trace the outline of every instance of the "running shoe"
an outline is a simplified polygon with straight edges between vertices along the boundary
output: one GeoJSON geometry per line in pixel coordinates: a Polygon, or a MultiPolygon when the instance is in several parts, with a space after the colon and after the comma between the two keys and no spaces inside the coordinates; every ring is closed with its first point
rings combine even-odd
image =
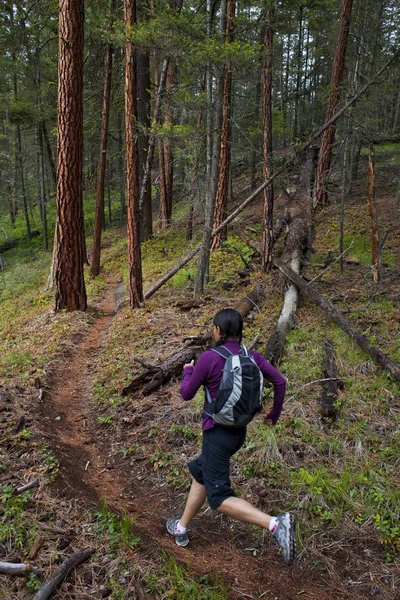
{"type": "Polygon", "coordinates": [[[282,551],[285,563],[289,565],[293,564],[296,556],[296,547],[294,527],[294,516],[290,513],[285,513],[277,516],[278,525],[273,534],[273,537],[282,551]]]}
{"type": "Polygon", "coordinates": [[[177,532],[177,525],[179,521],[179,518],[171,518],[167,520],[166,525],[168,532],[175,537],[175,541],[178,546],[183,547],[187,546],[189,542],[189,538],[187,532],[183,533],[177,532]]]}

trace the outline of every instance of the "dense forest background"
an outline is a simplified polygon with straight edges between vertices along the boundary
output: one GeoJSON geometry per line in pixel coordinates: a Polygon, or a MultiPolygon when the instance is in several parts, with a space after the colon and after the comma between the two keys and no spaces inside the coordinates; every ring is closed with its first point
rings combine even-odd
{"type": "MultiPolygon", "coordinates": [[[[337,600],[376,598],[396,600],[400,583],[399,389],[400,133],[400,4],[395,0],[215,1],[5,0],[0,6],[0,346],[0,597],[43,600],[45,582],[69,564],[69,574],[51,588],[57,600],[88,598],[206,600],[246,598],[337,600]],[[253,528],[204,509],[191,530],[191,545],[183,552],[166,536],[165,519],[181,510],[190,482],[185,463],[198,453],[203,395],[183,404],[178,389],[183,365],[208,347],[213,315],[224,306],[236,306],[245,317],[244,341],[278,366],[288,383],[284,411],[275,429],[253,420],[243,449],[232,462],[232,477],[237,493],[272,515],[289,509],[296,514],[299,561],[288,570],[268,537],[253,528]]],[[[265,388],[265,404],[272,402],[271,388],[265,388]]]]}

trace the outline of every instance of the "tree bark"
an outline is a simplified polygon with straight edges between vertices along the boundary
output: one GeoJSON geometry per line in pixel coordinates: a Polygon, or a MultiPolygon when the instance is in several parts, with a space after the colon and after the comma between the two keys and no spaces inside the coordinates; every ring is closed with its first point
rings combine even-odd
{"type": "Polygon", "coordinates": [[[83,71],[84,5],[83,0],[59,0],[60,17],[59,24],[59,72],[58,117],[57,176],[56,198],[57,202],[57,218],[56,229],[57,233],[56,254],[56,310],[66,309],[71,310],[86,310],[87,304],[83,267],[84,259],[82,185],[83,117],[83,71]]]}
{"type": "MultiPolygon", "coordinates": [[[[264,180],[269,179],[273,171],[272,154],[272,74],[273,48],[273,39],[274,33],[273,28],[275,12],[275,5],[272,1],[266,10],[265,22],[264,45],[264,53],[262,69],[263,87],[262,101],[263,117],[262,131],[263,159],[263,176],[264,180]]],[[[274,185],[272,181],[263,191],[264,202],[263,221],[263,246],[262,263],[264,271],[269,271],[272,264],[273,236],[274,185]]]]}
{"type": "MultiPolygon", "coordinates": [[[[141,254],[140,235],[139,196],[139,180],[138,157],[136,141],[136,64],[135,50],[132,42],[127,41],[125,45],[125,119],[126,141],[127,185],[127,199],[128,251],[129,287],[130,305],[132,309],[139,307],[143,299],[141,254]]],[[[131,29],[136,21],[136,0],[124,0],[124,23],[127,30],[131,29]]]]}
{"type": "Polygon", "coordinates": [[[300,276],[299,276],[280,259],[275,259],[274,263],[299,289],[303,293],[310,299],[321,307],[345,332],[352,339],[373,359],[375,363],[391,374],[396,380],[400,380],[400,365],[396,363],[389,358],[380,350],[376,347],[371,345],[367,338],[361,333],[355,329],[351,322],[346,319],[338,309],[322,296],[300,276]]]}
{"type": "MultiPolygon", "coordinates": [[[[339,21],[339,26],[337,43],[334,58],[331,77],[330,88],[330,96],[328,102],[325,118],[325,123],[329,121],[337,109],[340,99],[344,68],[347,43],[349,34],[352,5],[353,0],[342,0],[339,21]]],[[[327,183],[331,163],[332,149],[336,127],[332,125],[325,132],[322,138],[317,169],[315,187],[313,203],[314,207],[321,204],[328,204],[328,198],[327,183]]]]}
{"type": "MultiPolygon", "coordinates": [[[[92,277],[97,277],[100,272],[101,239],[102,231],[102,226],[104,219],[104,193],[105,177],[107,158],[108,124],[109,120],[112,70],[113,48],[109,43],[106,48],[104,64],[104,76],[103,93],[102,108],[100,132],[100,148],[97,178],[96,199],[95,219],[93,240],[92,261],[90,273],[92,277]]],[[[110,12],[113,13],[113,5],[110,12]]]]}

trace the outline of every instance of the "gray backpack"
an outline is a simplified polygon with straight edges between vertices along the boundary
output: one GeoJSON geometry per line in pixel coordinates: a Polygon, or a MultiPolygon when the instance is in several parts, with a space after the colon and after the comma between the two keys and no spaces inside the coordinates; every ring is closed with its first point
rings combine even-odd
{"type": "Polygon", "coordinates": [[[217,424],[232,428],[245,426],[262,410],[263,375],[253,358],[249,354],[243,345],[240,354],[233,354],[224,346],[211,349],[226,360],[222,377],[216,398],[212,400],[209,391],[205,385],[206,400],[204,408],[204,412],[214,420],[217,424]]]}

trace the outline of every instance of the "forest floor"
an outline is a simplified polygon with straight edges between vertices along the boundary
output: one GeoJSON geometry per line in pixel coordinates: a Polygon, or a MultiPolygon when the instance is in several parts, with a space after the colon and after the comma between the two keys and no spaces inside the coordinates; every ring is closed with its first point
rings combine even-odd
{"type": "MultiPolygon", "coordinates": [[[[287,354],[281,368],[290,383],[282,423],[272,432],[255,421],[249,428],[249,441],[233,462],[232,477],[237,492],[273,515],[289,508],[298,516],[299,559],[294,567],[286,567],[269,534],[211,512],[206,504],[191,526],[189,547],[179,549],[165,530],[165,520],[181,512],[190,482],[185,465],[199,450],[202,395],[190,403],[182,403],[177,380],[146,397],[139,393],[124,399],[119,392],[141,369],[134,361],[136,356],[155,363],[183,345],[184,336],[207,332],[215,311],[244,297],[256,282],[263,280],[267,301],[246,319],[245,339],[248,343],[257,335],[260,352],[280,312],[283,280],[275,273],[267,278],[256,273],[247,287],[236,274],[241,263],[232,241],[220,258],[212,257],[213,284],[201,304],[185,312],[178,302],[190,299],[192,270],[185,271],[175,285],[166,286],[142,308],[132,312],[120,302],[126,293],[120,275],[122,237],[116,245],[109,244],[104,274],[87,315],[55,315],[45,307],[18,324],[20,331],[11,338],[23,346],[23,332],[38,348],[31,366],[21,365],[25,355],[13,353],[9,375],[0,381],[1,500],[1,552],[7,561],[33,561],[49,574],[75,549],[91,546],[95,556],[76,570],[53,596],[57,600],[163,598],[305,600],[373,599],[396,600],[400,582],[398,510],[399,502],[399,386],[384,374],[317,309],[304,301],[299,312],[299,327],[289,336],[287,354]],[[337,424],[322,424],[319,404],[320,380],[321,342],[328,335],[335,340],[340,376],[346,380],[337,424]],[[15,487],[37,477],[40,488],[19,496],[14,494],[15,487]]],[[[400,243],[400,211],[391,194],[382,195],[379,202],[380,229],[388,232],[382,282],[374,285],[364,254],[368,248],[369,224],[364,195],[360,192],[346,207],[346,229],[351,239],[344,275],[333,265],[316,284],[317,289],[342,309],[352,308],[354,323],[393,359],[399,361],[398,322],[400,243]]],[[[332,205],[317,213],[315,220],[314,252],[304,273],[311,279],[329,265],[336,253],[338,205],[332,205]]],[[[40,584],[37,577],[12,579],[0,575],[0,599],[30,599],[40,584]]],[[[149,278],[155,279],[165,268],[163,257],[175,261],[171,232],[153,245],[149,278]]],[[[262,208],[257,204],[242,219],[257,228],[262,208]]]]}

